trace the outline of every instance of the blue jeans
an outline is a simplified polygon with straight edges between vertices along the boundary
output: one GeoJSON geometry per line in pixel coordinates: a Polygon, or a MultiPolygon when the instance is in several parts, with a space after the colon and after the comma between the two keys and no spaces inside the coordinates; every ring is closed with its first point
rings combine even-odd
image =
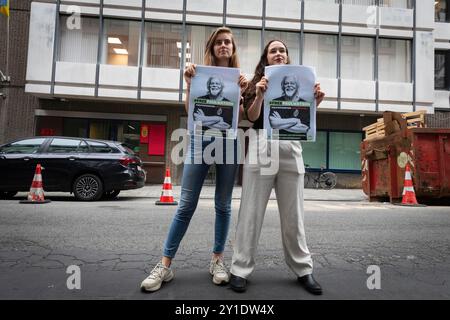
{"type": "MultiPolygon", "coordinates": [[[[211,165],[201,159],[199,164],[200,155],[204,152],[206,147],[216,139],[213,137],[211,141],[203,140],[194,148],[193,138],[191,138],[191,143],[184,166],[180,201],[175,215],[172,221],[167,238],[164,245],[163,255],[170,258],[174,258],[180,243],[189,225],[191,219],[197,206],[200,193],[206,176],[211,165]],[[194,156],[199,158],[194,163],[194,156]]],[[[214,163],[216,167],[215,211],[215,239],[213,252],[218,254],[223,252],[227,238],[231,216],[231,206],[232,194],[236,171],[238,167],[236,158],[237,142],[235,139],[231,144],[234,149],[234,158],[231,164],[227,164],[224,160],[222,164],[214,163]]],[[[225,146],[223,142],[224,159],[226,155],[225,146]]]]}

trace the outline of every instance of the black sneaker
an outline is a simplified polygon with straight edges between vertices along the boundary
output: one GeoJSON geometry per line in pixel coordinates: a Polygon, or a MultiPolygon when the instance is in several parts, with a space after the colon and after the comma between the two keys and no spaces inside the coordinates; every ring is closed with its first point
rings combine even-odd
{"type": "Polygon", "coordinates": [[[233,291],[241,293],[246,291],[247,280],[244,278],[231,274],[230,281],[230,286],[233,291]]]}

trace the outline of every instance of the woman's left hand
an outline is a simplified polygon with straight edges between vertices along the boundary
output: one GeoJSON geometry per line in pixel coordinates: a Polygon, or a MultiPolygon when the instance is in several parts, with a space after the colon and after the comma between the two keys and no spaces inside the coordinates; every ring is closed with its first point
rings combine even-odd
{"type": "Polygon", "coordinates": [[[316,101],[316,107],[320,106],[319,105],[323,100],[325,96],[325,94],[322,90],[321,92],[320,83],[316,83],[314,89],[314,94],[316,101]]]}
{"type": "Polygon", "coordinates": [[[244,75],[242,74],[241,73],[239,79],[238,83],[240,87],[241,92],[244,92],[248,86],[248,81],[244,75]]]}

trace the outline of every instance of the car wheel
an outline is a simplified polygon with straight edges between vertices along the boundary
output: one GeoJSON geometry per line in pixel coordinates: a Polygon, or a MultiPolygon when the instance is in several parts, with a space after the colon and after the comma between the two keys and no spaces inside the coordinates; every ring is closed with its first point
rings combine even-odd
{"type": "Polygon", "coordinates": [[[103,194],[103,184],[99,177],[93,174],[84,174],[76,179],[73,186],[73,192],[76,199],[83,201],[95,201],[100,199],[103,194]]]}
{"type": "Polygon", "coordinates": [[[112,191],[108,191],[104,193],[102,198],[107,200],[116,198],[119,195],[120,191],[121,190],[110,190],[112,191]]]}
{"type": "Polygon", "coordinates": [[[18,192],[16,191],[0,191],[0,199],[12,199],[18,192]]]}

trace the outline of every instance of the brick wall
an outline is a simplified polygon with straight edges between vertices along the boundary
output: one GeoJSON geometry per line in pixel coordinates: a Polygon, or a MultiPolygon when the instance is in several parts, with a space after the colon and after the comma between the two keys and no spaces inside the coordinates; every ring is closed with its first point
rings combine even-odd
{"type": "MultiPolygon", "coordinates": [[[[0,90],[6,95],[5,99],[0,98],[0,144],[13,139],[34,135],[35,122],[34,111],[38,105],[38,99],[24,92],[25,88],[25,82],[27,58],[30,9],[31,0],[10,0],[10,6],[9,29],[9,70],[8,74],[11,78],[10,84],[3,84],[0,90]]],[[[0,18],[0,50],[0,70],[6,75],[7,36],[7,19],[3,14],[0,18]]]]}

